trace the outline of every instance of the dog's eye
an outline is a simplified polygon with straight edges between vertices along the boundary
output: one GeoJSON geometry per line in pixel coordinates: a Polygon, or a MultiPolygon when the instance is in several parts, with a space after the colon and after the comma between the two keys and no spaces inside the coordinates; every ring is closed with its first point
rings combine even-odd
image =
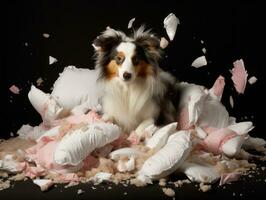
{"type": "Polygon", "coordinates": [[[133,66],[134,65],[138,65],[140,63],[140,59],[138,57],[134,56],[132,59],[133,66]]]}
{"type": "Polygon", "coordinates": [[[124,59],[123,57],[117,56],[114,58],[117,64],[119,65],[123,63],[124,59]]]}

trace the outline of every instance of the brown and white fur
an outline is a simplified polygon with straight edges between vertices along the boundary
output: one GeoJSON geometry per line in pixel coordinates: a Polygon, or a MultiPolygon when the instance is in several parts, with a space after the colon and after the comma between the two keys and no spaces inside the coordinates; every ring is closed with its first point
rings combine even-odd
{"type": "Polygon", "coordinates": [[[96,67],[101,70],[99,80],[104,85],[104,95],[102,101],[104,117],[106,120],[110,120],[118,124],[127,132],[132,131],[136,129],[137,134],[141,135],[145,127],[153,123],[160,125],[176,121],[177,114],[176,109],[179,101],[176,89],[176,81],[169,73],[165,72],[159,68],[158,63],[162,52],[159,39],[150,33],[150,31],[145,31],[144,27],[140,27],[131,37],[127,36],[122,32],[109,28],[96,38],[93,44],[96,51],[96,67]]]}

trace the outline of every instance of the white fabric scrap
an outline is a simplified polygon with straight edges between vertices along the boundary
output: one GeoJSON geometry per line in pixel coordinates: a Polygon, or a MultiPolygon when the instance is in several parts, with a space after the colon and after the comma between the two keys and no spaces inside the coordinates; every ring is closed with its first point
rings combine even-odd
{"type": "Polygon", "coordinates": [[[175,122],[170,124],[169,124],[163,127],[156,131],[152,137],[146,142],[146,146],[150,148],[150,149],[154,149],[156,151],[160,149],[165,145],[167,141],[169,136],[173,133],[174,133],[177,127],[177,122],[175,122]]]}
{"type": "Polygon", "coordinates": [[[128,29],[132,28],[133,23],[135,20],[135,18],[132,18],[128,23],[128,29]]]}
{"type": "Polygon", "coordinates": [[[257,82],[257,78],[254,76],[253,76],[249,78],[248,81],[250,85],[251,85],[257,82]]]}
{"type": "Polygon", "coordinates": [[[206,66],[207,65],[207,61],[205,56],[201,56],[197,58],[192,62],[191,66],[197,68],[201,68],[199,67],[206,66]]]}
{"type": "Polygon", "coordinates": [[[178,24],[180,24],[180,23],[179,19],[174,15],[176,14],[170,13],[164,20],[164,27],[166,30],[168,36],[171,41],[173,40],[175,35],[178,24]]]}
{"type": "Polygon", "coordinates": [[[110,173],[103,172],[99,172],[93,176],[90,180],[91,180],[95,183],[100,183],[105,181],[109,181],[111,178],[112,174],[110,173]]]}
{"type": "Polygon", "coordinates": [[[37,185],[41,188],[41,191],[45,191],[47,190],[54,184],[52,180],[48,179],[35,179],[34,178],[33,183],[37,185]]]}
{"type": "Polygon", "coordinates": [[[169,44],[169,43],[165,37],[161,37],[160,43],[160,47],[163,49],[165,49],[169,44]]]}
{"type": "Polygon", "coordinates": [[[154,155],[147,159],[138,173],[139,176],[146,177],[149,179],[159,179],[164,177],[170,174],[176,170],[183,162],[186,159],[190,152],[191,148],[191,143],[190,132],[188,131],[178,131],[169,137],[166,145],[156,153],[154,155]]]}
{"type": "Polygon", "coordinates": [[[202,163],[192,162],[194,161],[190,162],[187,161],[183,163],[180,168],[179,171],[184,172],[189,179],[194,182],[197,182],[202,183],[200,182],[207,183],[211,183],[219,179],[220,177],[220,175],[217,170],[213,166],[202,163]]]}
{"type": "Polygon", "coordinates": [[[206,48],[202,48],[202,51],[205,55],[206,53],[206,48]]]}
{"type": "Polygon", "coordinates": [[[53,120],[57,119],[57,118],[63,110],[63,109],[51,95],[43,92],[37,88],[33,85],[32,84],[30,92],[28,93],[28,97],[31,103],[38,113],[42,116],[43,120],[49,122],[53,120]]]}
{"type": "Polygon", "coordinates": [[[89,125],[87,125],[68,134],[64,136],[56,148],[54,155],[54,160],[57,164],[61,165],[65,165],[69,164],[75,166],[82,162],[91,152],[97,148],[103,147],[105,145],[119,138],[121,131],[119,127],[113,124],[99,122],[101,123],[96,123],[89,125]]]}
{"type": "Polygon", "coordinates": [[[55,58],[51,56],[49,56],[49,65],[51,65],[57,62],[58,60],[55,58]]]}

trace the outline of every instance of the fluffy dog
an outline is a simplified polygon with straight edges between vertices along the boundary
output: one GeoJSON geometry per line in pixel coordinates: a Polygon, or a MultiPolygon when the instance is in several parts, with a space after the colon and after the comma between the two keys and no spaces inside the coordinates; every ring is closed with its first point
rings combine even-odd
{"type": "Polygon", "coordinates": [[[177,120],[177,108],[179,100],[178,84],[173,76],[159,68],[159,61],[162,55],[162,51],[159,38],[153,34],[142,26],[138,30],[134,31],[133,35],[129,36],[122,32],[109,28],[96,38],[93,43],[96,53],[96,68],[100,69],[100,75],[98,80],[103,84],[104,90],[104,95],[102,100],[104,119],[112,121],[123,127],[126,133],[136,129],[137,134],[142,134],[144,128],[153,123],[160,125],[166,124],[177,120]]]}

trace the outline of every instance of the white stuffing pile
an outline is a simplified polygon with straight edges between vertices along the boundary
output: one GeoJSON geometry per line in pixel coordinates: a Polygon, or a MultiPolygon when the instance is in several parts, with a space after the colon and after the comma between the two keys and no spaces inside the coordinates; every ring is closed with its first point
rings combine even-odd
{"type": "MultiPolygon", "coordinates": [[[[247,162],[252,158],[266,159],[249,153],[246,149],[254,149],[265,153],[266,141],[260,138],[254,138],[248,134],[254,128],[251,121],[237,122],[235,118],[231,117],[220,101],[222,97],[225,81],[223,77],[219,76],[210,90],[202,86],[183,82],[179,84],[182,92],[179,110],[179,117],[176,122],[160,127],[153,125],[146,127],[144,141],[132,142],[132,138],[122,131],[117,125],[103,120],[100,115],[101,109],[100,99],[102,95],[102,88],[97,82],[98,70],[81,69],[71,66],[65,68],[54,85],[50,95],[33,86],[28,94],[29,101],[41,116],[43,121],[39,126],[24,125],[17,132],[19,136],[5,141],[0,141],[0,190],[9,187],[11,181],[7,179],[8,174],[18,174],[13,180],[20,180],[26,177],[30,178],[44,191],[56,183],[68,183],[73,186],[78,183],[91,181],[98,184],[104,181],[110,181],[116,183],[130,183],[139,186],[144,186],[160,180],[159,184],[163,187],[163,192],[171,197],[175,196],[175,192],[171,188],[167,188],[165,178],[176,172],[185,174],[191,182],[199,182],[203,192],[211,188],[210,184],[220,180],[220,185],[234,181],[242,174],[257,165],[247,162]]],[[[247,75],[242,59],[234,63],[234,68],[232,72],[232,79],[238,93],[244,93],[247,75]]],[[[174,38],[179,21],[177,17],[172,13],[164,19],[164,26],[171,42],[174,38]]],[[[197,68],[207,64],[206,58],[202,56],[193,62],[192,66],[197,68]]],[[[161,47],[165,49],[169,42],[162,37],[161,47]]],[[[190,181],[178,181],[174,183],[178,187],[190,181]]],[[[133,18],[127,27],[131,28],[135,18],[133,18]]],[[[57,60],[50,57],[50,65],[57,60]]]]}
{"type": "MultiPolygon", "coordinates": [[[[143,186],[166,177],[175,172],[184,173],[190,181],[200,183],[203,191],[210,189],[210,184],[220,180],[220,185],[236,180],[242,173],[256,166],[246,161],[256,156],[244,151],[251,148],[264,152],[265,140],[249,136],[248,132],[253,129],[253,124],[249,121],[237,123],[235,119],[229,115],[226,109],[220,102],[225,84],[223,76],[218,77],[211,89],[206,89],[205,87],[187,83],[179,83],[182,93],[180,105],[180,115],[178,121],[162,127],[150,125],[145,129],[145,137],[143,142],[131,143],[130,137],[123,133],[117,125],[104,121],[97,112],[101,109],[99,100],[101,96],[100,87],[96,82],[97,71],[85,69],[78,69],[71,66],[66,68],[55,83],[51,94],[46,94],[33,85],[29,93],[29,100],[42,117],[43,123],[38,126],[23,125],[18,132],[19,136],[11,140],[3,141],[0,145],[0,169],[9,173],[16,173],[32,179],[34,183],[40,186],[41,190],[46,190],[55,183],[69,183],[74,185],[80,182],[94,181],[95,185],[107,180],[117,183],[127,180],[138,186],[143,186]],[[9,147],[12,140],[16,148],[9,147]],[[71,95],[68,90],[74,91],[71,95]]],[[[171,196],[175,194],[170,190],[164,187],[164,192],[171,196]]],[[[9,182],[4,182],[2,188],[6,188],[9,182]]]]}

